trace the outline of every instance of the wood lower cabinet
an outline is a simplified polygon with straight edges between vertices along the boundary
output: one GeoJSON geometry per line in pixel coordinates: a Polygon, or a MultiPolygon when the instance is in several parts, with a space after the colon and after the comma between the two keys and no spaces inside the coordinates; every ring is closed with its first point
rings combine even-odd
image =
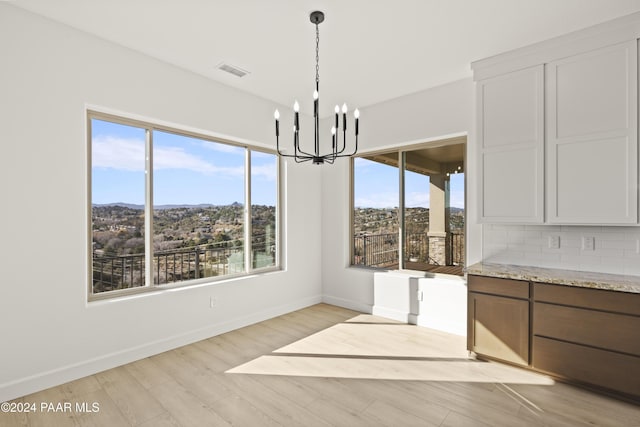
{"type": "Polygon", "coordinates": [[[529,365],[529,286],[527,282],[504,279],[498,279],[475,276],[468,276],[468,350],[473,351],[477,354],[524,366],[529,365]]]}
{"type": "Polygon", "coordinates": [[[630,395],[636,399],[640,398],[640,358],[622,353],[614,352],[558,340],[550,339],[534,335],[532,343],[533,355],[533,368],[562,378],[600,387],[630,395]]]}
{"type": "Polygon", "coordinates": [[[565,378],[623,393],[640,399],[640,295],[620,292],[534,283],[533,288],[532,353],[531,366],[535,369],[565,378]]]}
{"type": "Polygon", "coordinates": [[[524,281],[468,275],[468,327],[467,348],[481,357],[500,360],[549,374],[555,377],[609,391],[640,402],[640,294],[530,282],[524,281]]]}

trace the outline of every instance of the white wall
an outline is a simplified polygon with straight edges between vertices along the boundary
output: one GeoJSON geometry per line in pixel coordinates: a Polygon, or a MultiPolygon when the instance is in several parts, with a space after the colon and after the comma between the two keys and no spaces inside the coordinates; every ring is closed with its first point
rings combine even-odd
{"type": "MultiPolygon", "coordinates": [[[[455,134],[467,134],[466,190],[467,194],[467,241],[468,261],[472,263],[479,261],[481,246],[481,230],[477,223],[476,185],[472,177],[476,175],[473,128],[474,100],[474,86],[471,79],[465,79],[362,109],[360,123],[360,155],[370,151],[439,139],[455,134]]],[[[324,297],[326,302],[369,312],[374,302],[373,281],[375,270],[349,267],[350,224],[349,161],[341,158],[332,166],[323,166],[322,183],[322,277],[324,297]]]]}
{"type": "Polygon", "coordinates": [[[320,198],[314,197],[321,189],[320,170],[307,166],[286,165],[285,258],[287,271],[110,301],[87,303],[87,244],[88,240],[87,145],[85,130],[85,103],[228,136],[242,141],[272,146],[274,142],[272,114],[276,105],[13,7],[0,2],[0,175],[2,203],[0,222],[2,241],[0,292],[0,322],[3,331],[0,346],[0,402],[298,308],[321,301],[320,198]],[[209,297],[213,295],[219,300],[216,309],[209,308],[209,297]]]}

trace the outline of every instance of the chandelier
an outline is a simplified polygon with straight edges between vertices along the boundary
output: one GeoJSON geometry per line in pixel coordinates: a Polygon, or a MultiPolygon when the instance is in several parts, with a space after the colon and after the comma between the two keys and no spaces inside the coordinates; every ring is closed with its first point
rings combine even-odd
{"type": "Polygon", "coordinates": [[[293,154],[285,154],[280,150],[279,141],[279,119],[280,115],[277,109],[274,114],[276,130],[276,135],[277,151],[280,156],[294,158],[297,163],[311,161],[315,164],[321,164],[325,163],[333,164],[336,158],[353,156],[357,151],[359,127],[359,112],[356,108],[354,112],[355,124],[354,128],[355,132],[355,145],[352,152],[345,153],[346,145],[347,117],[347,106],[345,102],[342,107],[342,127],[339,126],[339,119],[340,109],[338,105],[335,106],[335,122],[331,129],[332,139],[331,151],[325,154],[321,154],[320,149],[319,120],[319,26],[324,20],[324,13],[320,11],[315,11],[310,14],[310,21],[316,26],[316,61],[315,90],[313,94],[314,110],[314,153],[308,153],[300,148],[299,133],[300,128],[299,123],[299,105],[296,99],[293,107],[294,111],[293,142],[293,154]],[[340,137],[339,132],[342,131],[342,144],[339,143],[340,137]]]}

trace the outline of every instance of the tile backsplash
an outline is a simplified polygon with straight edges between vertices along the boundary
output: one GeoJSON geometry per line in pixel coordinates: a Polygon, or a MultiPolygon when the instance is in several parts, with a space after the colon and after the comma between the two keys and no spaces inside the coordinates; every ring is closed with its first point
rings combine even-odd
{"type": "Polygon", "coordinates": [[[506,225],[484,224],[483,229],[483,261],[489,262],[597,272],[633,275],[640,276],[640,227],[579,226],[531,225],[506,225]],[[553,240],[559,238],[559,247],[554,248],[553,240]],[[593,238],[593,249],[589,248],[588,238],[593,238]]]}

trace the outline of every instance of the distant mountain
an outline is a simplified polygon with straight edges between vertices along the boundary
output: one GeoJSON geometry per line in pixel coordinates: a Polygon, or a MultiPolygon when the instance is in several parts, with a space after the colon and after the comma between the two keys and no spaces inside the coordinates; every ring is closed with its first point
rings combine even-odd
{"type": "MultiPolygon", "coordinates": [[[[228,206],[228,205],[199,204],[196,205],[184,204],[171,204],[167,205],[158,205],[154,206],[154,209],[163,210],[171,209],[190,208],[208,208],[218,206],[228,206]]],[[[93,207],[104,207],[115,206],[141,210],[144,209],[144,205],[134,204],[119,202],[113,202],[115,203],[97,204],[93,204],[93,207]]],[[[235,202],[229,206],[236,207],[243,205],[239,203],[235,202]]]]}
{"type": "Polygon", "coordinates": [[[144,209],[144,205],[133,204],[121,202],[114,202],[116,203],[96,204],[91,205],[94,207],[107,207],[112,206],[123,207],[131,209],[144,209]]]}
{"type": "Polygon", "coordinates": [[[216,206],[217,205],[207,204],[203,204],[191,205],[187,204],[181,205],[175,204],[177,205],[158,205],[154,206],[154,209],[162,210],[171,209],[192,208],[208,208],[216,206]]]}

